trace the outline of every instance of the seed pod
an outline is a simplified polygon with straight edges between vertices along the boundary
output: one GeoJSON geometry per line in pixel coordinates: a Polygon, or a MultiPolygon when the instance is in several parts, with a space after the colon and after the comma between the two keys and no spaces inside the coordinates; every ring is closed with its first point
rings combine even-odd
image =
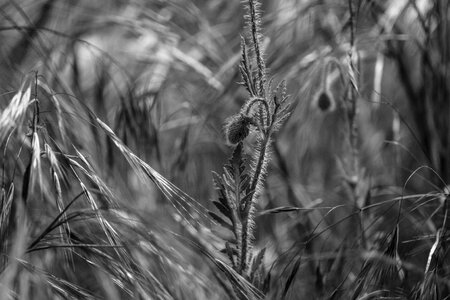
{"type": "Polygon", "coordinates": [[[252,118],[241,113],[233,116],[227,119],[225,127],[225,134],[228,142],[232,144],[236,144],[244,140],[248,135],[250,131],[250,125],[252,122],[252,118]]]}

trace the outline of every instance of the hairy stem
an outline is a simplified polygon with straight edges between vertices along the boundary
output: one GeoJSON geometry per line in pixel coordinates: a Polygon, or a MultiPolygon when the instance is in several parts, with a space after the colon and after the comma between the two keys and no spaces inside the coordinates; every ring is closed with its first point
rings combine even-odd
{"type": "Polygon", "coordinates": [[[258,70],[257,86],[257,90],[260,96],[264,98],[265,96],[265,78],[266,68],[260,43],[259,34],[259,27],[260,19],[257,12],[257,1],[253,0],[249,0],[248,3],[250,14],[250,22],[252,42],[253,42],[256,59],[258,70]]]}

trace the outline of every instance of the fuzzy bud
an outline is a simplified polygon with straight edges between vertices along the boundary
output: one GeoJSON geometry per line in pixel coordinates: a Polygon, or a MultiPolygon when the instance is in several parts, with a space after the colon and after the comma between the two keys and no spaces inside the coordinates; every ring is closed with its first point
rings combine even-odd
{"type": "Polygon", "coordinates": [[[232,144],[236,144],[244,140],[248,135],[250,131],[250,124],[252,124],[252,118],[241,113],[233,116],[227,119],[225,127],[225,134],[228,142],[232,144]]]}

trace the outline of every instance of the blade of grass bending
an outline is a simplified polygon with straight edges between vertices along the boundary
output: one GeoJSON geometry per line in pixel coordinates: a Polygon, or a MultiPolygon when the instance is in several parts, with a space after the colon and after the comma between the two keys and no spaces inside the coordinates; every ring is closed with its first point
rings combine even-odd
{"type": "Polygon", "coordinates": [[[39,243],[42,239],[44,237],[50,232],[54,229],[54,225],[59,221],[61,217],[65,215],[65,214],[72,204],[84,194],[84,192],[80,192],[74,199],[69,202],[66,206],[56,217],[43,231],[27,248],[27,252],[32,251],[34,246],[39,243]]]}
{"type": "Polygon", "coordinates": [[[188,208],[193,210],[197,214],[205,220],[208,220],[207,210],[201,204],[181,190],[137,156],[126,146],[123,143],[115,134],[110,127],[96,117],[96,121],[114,143],[119,150],[138,175],[140,175],[142,181],[146,184],[145,177],[149,178],[158,188],[177,211],[187,222],[195,227],[201,225],[194,214],[189,211],[188,208]]]}

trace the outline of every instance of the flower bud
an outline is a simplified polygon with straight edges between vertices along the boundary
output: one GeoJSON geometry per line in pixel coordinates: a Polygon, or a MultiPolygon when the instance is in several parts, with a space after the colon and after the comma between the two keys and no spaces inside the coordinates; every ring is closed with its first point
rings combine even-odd
{"type": "Polygon", "coordinates": [[[318,93],[313,101],[313,106],[318,108],[319,109],[324,112],[333,111],[335,110],[336,106],[336,104],[333,96],[326,90],[324,90],[318,93]]]}
{"type": "Polygon", "coordinates": [[[241,113],[233,116],[227,119],[225,127],[225,134],[228,142],[232,144],[236,144],[244,140],[248,135],[250,131],[250,125],[252,122],[252,118],[241,113]]]}

